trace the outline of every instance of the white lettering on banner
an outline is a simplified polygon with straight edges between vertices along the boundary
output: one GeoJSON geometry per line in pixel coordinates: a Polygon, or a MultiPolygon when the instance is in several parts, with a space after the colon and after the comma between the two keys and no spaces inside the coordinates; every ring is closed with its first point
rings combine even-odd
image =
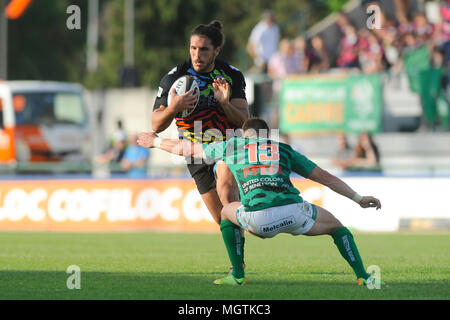
{"type": "Polygon", "coordinates": [[[182,194],[182,191],[178,188],[169,188],[163,193],[161,201],[161,211],[160,213],[162,218],[169,221],[173,221],[178,219],[180,215],[180,214],[179,210],[171,206],[172,202],[176,200],[181,198],[182,194]]]}
{"type": "Polygon", "coordinates": [[[58,190],[57,190],[50,196],[48,204],[48,213],[51,219],[58,222],[62,222],[66,220],[67,216],[65,208],[63,208],[63,204],[66,204],[70,194],[68,190],[64,189],[60,189],[58,190]]]}
{"type": "Polygon", "coordinates": [[[157,190],[153,189],[145,189],[139,193],[137,197],[136,204],[136,209],[139,217],[144,220],[153,220],[157,216],[160,209],[160,203],[161,195],[157,190]]]}
{"type": "Polygon", "coordinates": [[[132,193],[130,189],[115,189],[111,191],[110,204],[106,215],[107,219],[112,222],[119,220],[131,220],[135,217],[135,213],[131,205],[132,193]]]}
{"type": "Polygon", "coordinates": [[[193,189],[186,194],[183,201],[182,206],[183,213],[185,218],[189,221],[193,222],[197,222],[203,219],[207,220],[214,221],[208,211],[202,200],[200,195],[196,189],[193,189]],[[197,205],[200,204],[200,207],[197,205]]]}
{"type": "Polygon", "coordinates": [[[285,93],[286,100],[317,100],[336,101],[345,100],[346,94],[346,86],[338,85],[334,87],[333,86],[333,90],[325,90],[318,87],[307,87],[302,89],[298,86],[292,87],[288,87],[285,93]]]}
{"type": "Polygon", "coordinates": [[[187,220],[194,222],[199,222],[202,218],[202,214],[201,209],[197,208],[198,198],[196,194],[195,190],[189,191],[186,195],[182,204],[182,209],[187,220]]]}
{"type": "Polygon", "coordinates": [[[104,189],[95,189],[91,191],[89,204],[87,210],[87,217],[89,221],[99,221],[101,212],[107,212],[109,203],[110,194],[110,190],[104,189]]]}
{"type": "Polygon", "coordinates": [[[89,203],[89,195],[87,191],[82,189],[77,189],[72,191],[68,200],[66,204],[66,212],[68,219],[75,222],[84,220],[87,213],[87,206],[89,203]]]}
{"type": "Polygon", "coordinates": [[[0,220],[7,219],[11,221],[19,221],[26,218],[36,222],[43,221],[47,217],[54,222],[65,222],[69,221],[78,222],[87,220],[93,222],[99,221],[103,213],[108,221],[131,221],[139,218],[143,220],[153,220],[159,216],[165,221],[174,221],[180,218],[181,214],[190,222],[198,222],[204,220],[212,222],[214,221],[202,200],[200,195],[196,189],[189,190],[185,193],[181,188],[173,187],[162,191],[156,189],[148,188],[138,191],[134,198],[133,189],[97,189],[89,190],[81,188],[71,190],[63,188],[50,192],[43,188],[33,189],[27,192],[19,187],[0,194],[0,220]]]}
{"type": "Polygon", "coordinates": [[[26,201],[29,205],[27,209],[29,219],[33,221],[40,221],[45,219],[45,215],[46,215],[45,211],[39,208],[39,203],[47,199],[48,195],[48,194],[46,190],[41,188],[42,189],[36,189],[31,192],[28,197],[28,201],[26,201]]]}
{"type": "Polygon", "coordinates": [[[14,221],[22,220],[25,216],[28,202],[23,200],[27,200],[27,195],[25,191],[21,189],[13,189],[5,195],[4,205],[4,209],[6,212],[6,216],[9,220],[14,221]]]}
{"type": "Polygon", "coordinates": [[[133,209],[132,200],[132,191],[129,189],[123,189],[122,192],[122,198],[123,202],[121,202],[121,214],[119,215],[119,219],[123,221],[131,221],[136,219],[137,217],[137,209],[136,211],[134,207],[133,209]]]}

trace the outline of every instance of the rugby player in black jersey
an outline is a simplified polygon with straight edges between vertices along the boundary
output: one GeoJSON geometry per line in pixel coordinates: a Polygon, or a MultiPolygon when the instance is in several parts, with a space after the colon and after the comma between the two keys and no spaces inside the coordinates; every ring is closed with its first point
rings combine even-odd
{"type": "MultiPolygon", "coordinates": [[[[220,139],[226,140],[226,129],[236,129],[241,127],[249,115],[245,91],[245,80],[241,71],[217,58],[224,43],[224,37],[221,30],[223,25],[216,20],[209,24],[197,26],[192,32],[190,38],[190,58],[176,66],[163,77],[160,83],[152,117],[152,129],[157,133],[166,129],[175,118],[180,139],[188,139],[194,142],[212,143],[221,135],[220,139]],[[172,84],[182,75],[193,75],[199,85],[200,90],[198,103],[193,112],[185,118],[180,118],[181,110],[192,109],[197,97],[191,95],[192,91],[176,96],[174,91],[169,93],[172,84]],[[172,95],[170,105],[168,105],[168,95],[172,95]],[[201,127],[200,131],[198,125],[201,121],[201,127]]],[[[187,160],[187,167],[206,206],[217,224],[220,225],[222,206],[239,200],[238,188],[233,176],[226,166],[218,166],[214,172],[214,164],[200,163],[192,158],[187,160]]],[[[244,241],[242,236],[242,247],[244,241]]]]}

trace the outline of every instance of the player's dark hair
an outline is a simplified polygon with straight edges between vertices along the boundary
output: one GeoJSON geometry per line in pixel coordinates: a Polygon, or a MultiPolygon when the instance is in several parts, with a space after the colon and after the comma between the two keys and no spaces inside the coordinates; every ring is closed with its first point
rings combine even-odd
{"type": "Polygon", "coordinates": [[[221,30],[223,26],[221,22],[217,20],[214,20],[208,24],[203,24],[198,26],[192,31],[191,36],[195,35],[208,38],[211,42],[213,44],[214,48],[221,47],[224,45],[225,38],[221,30]]]}
{"type": "Polygon", "coordinates": [[[244,123],[242,127],[242,130],[245,131],[252,129],[258,132],[261,130],[267,130],[268,133],[269,129],[267,122],[262,119],[258,118],[248,118],[244,123]]]}

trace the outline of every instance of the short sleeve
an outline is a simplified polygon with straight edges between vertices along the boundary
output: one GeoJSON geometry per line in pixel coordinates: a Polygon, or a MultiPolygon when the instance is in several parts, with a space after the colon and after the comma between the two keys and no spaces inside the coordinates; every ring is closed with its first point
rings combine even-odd
{"type": "Polygon", "coordinates": [[[170,75],[165,75],[162,79],[160,83],[158,88],[157,95],[153,108],[153,110],[159,109],[158,108],[162,105],[167,107],[169,91],[174,81],[173,77],[170,75]]]}
{"type": "Polygon", "coordinates": [[[230,99],[240,98],[241,99],[246,99],[246,84],[245,79],[242,73],[237,69],[231,66],[230,67],[235,69],[236,72],[233,81],[232,89],[232,93],[230,99]]]}
{"type": "Polygon", "coordinates": [[[292,171],[304,177],[308,177],[311,172],[317,165],[302,154],[290,148],[291,153],[292,157],[292,171]]]}
{"type": "Polygon", "coordinates": [[[249,41],[251,44],[256,45],[257,45],[260,40],[260,39],[262,32],[261,27],[261,23],[259,22],[252,30],[250,34],[249,41]]]}
{"type": "Polygon", "coordinates": [[[206,160],[207,159],[214,160],[216,161],[222,159],[223,159],[225,153],[226,143],[227,142],[219,142],[217,143],[203,144],[203,148],[206,160]]]}

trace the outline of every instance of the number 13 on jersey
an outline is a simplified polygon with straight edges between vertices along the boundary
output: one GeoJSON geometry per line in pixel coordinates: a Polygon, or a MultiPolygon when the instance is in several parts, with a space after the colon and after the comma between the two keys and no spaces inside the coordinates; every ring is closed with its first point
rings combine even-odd
{"type": "Polygon", "coordinates": [[[258,146],[257,143],[249,143],[243,148],[248,150],[247,154],[249,163],[263,162],[272,161],[279,161],[280,157],[279,156],[279,151],[278,144],[262,144],[258,146]]]}

